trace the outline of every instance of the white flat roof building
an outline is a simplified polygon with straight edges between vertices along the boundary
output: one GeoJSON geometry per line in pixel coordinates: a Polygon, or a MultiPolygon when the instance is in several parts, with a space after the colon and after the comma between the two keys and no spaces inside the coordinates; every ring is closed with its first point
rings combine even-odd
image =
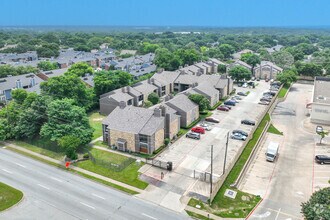
{"type": "Polygon", "coordinates": [[[330,125],[330,78],[328,77],[315,77],[313,95],[311,115],[311,122],[321,124],[330,125]]]}

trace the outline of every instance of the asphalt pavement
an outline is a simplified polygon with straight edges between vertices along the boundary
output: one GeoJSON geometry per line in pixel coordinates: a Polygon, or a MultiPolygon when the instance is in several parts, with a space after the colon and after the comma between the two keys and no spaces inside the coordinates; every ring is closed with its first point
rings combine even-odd
{"type": "Polygon", "coordinates": [[[165,219],[189,219],[188,215],[181,213],[177,213],[140,199],[134,196],[129,195],[65,171],[15,153],[1,147],[0,150],[0,181],[12,186],[24,192],[24,198],[22,202],[16,206],[6,211],[0,213],[0,219],[59,219],[63,220],[70,219],[117,219],[115,220],[128,219],[158,220],[165,219]]]}

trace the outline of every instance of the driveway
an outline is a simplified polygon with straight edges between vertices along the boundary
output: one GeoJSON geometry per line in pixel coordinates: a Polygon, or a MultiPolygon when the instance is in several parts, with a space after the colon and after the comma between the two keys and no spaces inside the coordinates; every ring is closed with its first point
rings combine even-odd
{"type": "Polygon", "coordinates": [[[326,175],[325,168],[319,168],[314,161],[314,149],[319,149],[315,144],[317,137],[314,133],[307,130],[304,126],[304,121],[308,120],[306,113],[305,105],[312,96],[312,85],[294,84],[288,95],[286,100],[278,105],[275,109],[272,115],[273,124],[281,131],[284,132],[284,139],[280,149],[280,155],[276,163],[273,174],[269,177],[268,186],[261,185],[269,189],[262,195],[263,200],[254,212],[249,219],[267,219],[271,220],[278,219],[302,219],[300,203],[307,201],[314,190],[314,186],[318,180],[314,184],[313,171],[313,167],[321,172],[317,175],[326,175]]]}
{"type": "MultiPolygon", "coordinates": [[[[157,168],[147,165],[141,168],[142,178],[152,184],[146,191],[139,196],[152,201],[158,204],[162,204],[164,200],[172,202],[166,207],[172,209],[173,203],[175,203],[175,209],[179,211],[184,209],[184,205],[180,204],[179,199],[184,200],[183,196],[195,196],[205,200],[209,198],[209,191],[210,187],[209,183],[197,179],[201,173],[210,172],[210,153],[211,145],[214,145],[214,164],[213,164],[215,176],[221,178],[223,171],[226,137],[227,133],[235,129],[241,129],[250,133],[252,126],[244,125],[240,123],[241,119],[246,119],[259,120],[267,106],[259,105],[258,102],[263,92],[269,89],[269,84],[264,82],[259,82],[259,84],[255,89],[237,88],[237,91],[250,91],[250,94],[242,99],[239,103],[228,112],[224,112],[215,110],[212,116],[220,120],[220,124],[212,124],[212,131],[207,131],[206,134],[202,135],[201,140],[194,140],[183,137],[178,140],[160,155],[156,159],[173,162],[174,168],[173,172],[166,172],[157,168]],[[165,172],[165,176],[161,180],[161,172],[165,172]],[[160,195],[155,198],[155,194],[160,195]],[[174,201],[178,201],[176,204],[174,201]]],[[[229,143],[226,168],[231,164],[239,149],[243,146],[243,141],[229,139],[229,143]]]]}

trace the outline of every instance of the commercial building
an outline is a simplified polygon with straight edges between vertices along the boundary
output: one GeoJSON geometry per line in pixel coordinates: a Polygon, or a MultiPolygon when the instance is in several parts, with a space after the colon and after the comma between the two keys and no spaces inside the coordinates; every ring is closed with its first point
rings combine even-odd
{"type": "Polygon", "coordinates": [[[312,99],[313,98],[311,106],[311,122],[315,123],[320,124],[330,125],[330,78],[328,77],[315,77],[313,95],[312,99]]]}

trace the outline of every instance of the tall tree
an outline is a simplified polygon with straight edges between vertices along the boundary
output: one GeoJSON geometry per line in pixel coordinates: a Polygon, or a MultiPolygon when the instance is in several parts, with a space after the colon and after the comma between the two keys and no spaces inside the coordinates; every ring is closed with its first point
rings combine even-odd
{"type": "Polygon", "coordinates": [[[73,75],[81,77],[88,73],[89,74],[93,74],[94,70],[93,69],[89,64],[83,62],[80,62],[73,64],[68,70],[65,74],[68,75],[73,75]]]}
{"type": "Polygon", "coordinates": [[[199,106],[199,111],[203,112],[204,111],[208,110],[210,108],[210,104],[209,100],[202,95],[198,94],[190,94],[188,97],[188,98],[199,106]]]}
{"type": "Polygon", "coordinates": [[[221,44],[219,47],[220,52],[222,53],[225,59],[230,59],[232,54],[235,52],[235,48],[232,46],[228,44],[221,44]]]}
{"type": "Polygon", "coordinates": [[[93,134],[93,130],[90,125],[88,119],[85,109],[75,105],[75,101],[71,99],[63,99],[61,100],[55,100],[50,103],[47,110],[48,120],[42,127],[40,133],[43,136],[48,138],[53,141],[58,141],[65,136],[73,136],[79,138],[82,144],[88,144],[92,140],[93,134]]]}
{"type": "Polygon", "coordinates": [[[232,78],[233,79],[237,81],[246,80],[250,79],[251,77],[251,71],[241,66],[236,66],[234,67],[229,70],[229,74],[232,78]]]}
{"type": "Polygon", "coordinates": [[[302,203],[302,208],[301,210],[306,220],[323,220],[330,219],[330,187],[326,187],[313,193],[309,200],[306,202],[302,203]]]}

